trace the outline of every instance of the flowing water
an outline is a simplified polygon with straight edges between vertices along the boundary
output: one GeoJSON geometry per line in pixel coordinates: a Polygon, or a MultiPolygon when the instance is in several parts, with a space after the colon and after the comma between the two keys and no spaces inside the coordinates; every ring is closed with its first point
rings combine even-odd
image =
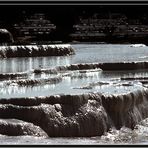
{"type": "MultiPolygon", "coordinates": [[[[1,79],[0,82],[0,97],[8,99],[11,98],[32,97],[39,96],[47,96],[61,94],[80,94],[92,92],[98,92],[102,93],[106,95],[113,94],[122,94],[140,89],[147,89],[148,80],[148,75],[147,70],[142,69],[137,70],[117,71],[102,71],[101,69],[85,70],[61,71],[56,74],[50,74],[44,73],[38,74],[32,73],[32,70],[37,69],[45,69],[54,68],[58,66],[62,66],[74,64],[87,63],[109,63],[132,62],[142,62],[148,60],[148,47],[143,45],[136,45],[126,44],[122,45],[118,44],[73,44],[72,46],[75,50],[76,55],[57,57],[58,56],[46,57],[38,57],[16,58],[0,59],[0,73],[9,73],[26,72],[28,73],[27,77],[19,77],[15,80],[9,79],[5,80],[1,79]],[[24,81],[27,79],[39,81],[53,77],[52,78],[60,77],[61,81],[54,83],[43,82],[38,85],[19,85],[16,80],[20,80],[24,81]],[[125,78],[137,78],[136,80],[124,79],[125,78]]],[[[136,129],[132,130],[125,127],[122,127],[120,130],[112,129],[101,137],[75,138],[43,138],[31,136],[10,136],[0,135],[0,144],[34,144],[67,145],[65,144],[72,145],[85,145],[108,144],[148,144],[148,120],[144,120],[138,124],[136,129]]]]}

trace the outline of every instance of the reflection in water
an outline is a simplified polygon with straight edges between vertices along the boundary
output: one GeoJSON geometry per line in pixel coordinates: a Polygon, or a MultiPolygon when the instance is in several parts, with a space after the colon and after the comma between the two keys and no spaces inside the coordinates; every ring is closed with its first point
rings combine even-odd
{"type": "Polygon", "coordinates": [[[0,73],[11,73],[20,72],[29,71],[33,69],[52,67],[64,65],[66,65],[70,64],[70,57],[32,57],[34,58],[31,57],[27,58],[12,58],[4,59],[0,59],[0,73]]]}
{"type": "MultiPolygon", "coordinates": [[[[140,82],[136,81],[134,82],[126,81],[119,79],[122,76],[126,77],[130,76],[140,76],[138,77],[145,75],[145,71],[140,71],[136,73],[136,71],[128,71],[130,72],[120,71],[119,73],[111,71],[107,72],[99,71],[89,71],[85,73],[81,73],[78,71],[74,71],[67,74],[62,73],[58,75],[60,76],[61,75],[62,76],[63,74],[62,81],[56,84],[41,83],[40,85],[29,86],[20,86],[15,83],[15,81],[12,82],[14,83],[8,83],[11,85],[5,85],[9,82],[5,81],[1,84],[0,93],[1,98],[18,97],[23,97],[42,96],[46,96],[58,94],[79,94],[93,92],[100,92],[106,94],[117,94],[130,92],[134,90],[141,89],[143,89],[143,85],[140,82]]],[[[38,75],[39,76],[34,75],[29,77],[33,79],[35,78],[40,79],[44,79],[52,76],[44,74],[38,75]]],[[[57,75],[53,75],[54,78],[57,75]]]]}
{"type": "MultiPolygon", "coordinates": [[[[91,71],[84,73],[77,71],[68,71],[65,73],[59,73],[59,75],[63,76],[62,82],[55,84],[50,84],[44,83],[40,85],[30,87],[26,86],[20,86],[15,83],[11,83],[10,85],[6,85],[4,81],[0,81],[0,98],[9,98],[39,96],[47,96],[57,94],[79,94],[93,92],[99,92],[103,93],[107,95],[112,94],[116,94],[128,92],[138,89],[143,89],[142,84],[137,81],[134,82],[122,80],[119,78],[134,77],[148,77],[148,73],[145,71],[134,70],[132,71],[91,71]]],[[[67,57],[50,57],[20,58],[0,59],[0,73],[6,73],[30,71],[33,69],[43,68],[47,68],[78,63],[106,62],[110,62],[131,61],[146,60],[147,57],[143,57],[147,54],[148,56],[148,48],[146,47],[135,48],[130,47],[130,45],[86,45],[83,44],[79,45],[73,45],[76,50],[76,55],[71,56],[67,57]]],[[[145,141],[147,141],[147,134],[139,138],[139,133],[145,133],[143,129],[131,131],[123,128],[120,131],[116,130],[105,134],[104,137],[74,138],[40,138],[28,136],[16,137],[5,137],[0,135],[0,144],[9,144],[16,142],[16,144],[65,144],[99,144],[103,143],[112,144],[110,143],[116,144],[116,142],[124,144],[127,142],[128,143],[142,142],[143,137],[145,138],[145,141]],[[134,131],[137,135],[137,139],[133,141],[125,141],[124,139],[128,140],[132,138],[134,131]]],[[[28,76],[28,79],[42,79],[54,77],[57,75],[51,74],[47,74],[43,73],[36,75],[32,73],[28,76]]]]}
{"type": "Polygon", "coordinates": [[[58,56],[46,57],[36,57],[20,58],[16,58],[0,59],[0,73],[19,72],[27,71],[32,69],[45,68],[49,68],[57,66],[61,66],[65,65],[81,63],[91,63],[100,62],[98,63],[107,62],[112,62],[135,61],[143,61],[147,60],[145,58],[141,58],[148,54],[148,48],[147,46],[134,48],[129,45],[125,45],[99,44],[84,44],[78,45],[72,45],[76,50],[76,54],[71,56],[64,56],[56,57],[58,56]]]}
{"type": "MultiPolygon", "coordinates": [[[[1,84],[0,92],[0,96],[5,98],[13,97],[42,96],[65,93],[70,94],[75,94],[93,92],[98,91],[96,92],[109,93],[122,93],[136,89],[141,88],[141,87],[137,85],[131,86],[116,85],[117,83],[121,83],[120,80],[121,77],[135,77],[140,76],[144,77],[148,76],[148,74],[144,71],[116,71],[118,72],[112,71],[100,71],[94,70],[89,70],[85,72],[83,71],[67,71],[67,73],[63,73],[59,74],[64,77],[63,78],[62,82],[53,85],[49,84],[43,84],[39,86],[33,86],[31,87],[27,86],[21,87],[13,83],[10,85],[6,86],[3,84],[1,84]],[[89,84],[90,83],[100,82],[103,81],[112,81],[115,83],[113,84],[92,87],[88,87],[89,84]],[[84,89],[88,88],[90,89],[84,89]]],[[[87,45],[82,44],[80,45],[73,45],[76,50],[76,55],[61,57],[54,56],[52,57],[38,57],[20,58],[16,58],[0,59],[0,72],[2,73],[31,71],[32,69],[45,68],[50,68],[58,66],[73,64],[77,63],[108,62],[131,61],[136,61],[141,59],[141,57],[148,53],[147,47],[143,47],[137,48],[133,48],[128,45],[108,45],[104,44],[98,45],[93,44],[87,45]],[[133,54],[134,51],[134,56],[133,54]]],[[[43,73],[36,75],[31,72],[27,79],[42,79],[54,77],[56,75],[52,75],[43,73]]]]}

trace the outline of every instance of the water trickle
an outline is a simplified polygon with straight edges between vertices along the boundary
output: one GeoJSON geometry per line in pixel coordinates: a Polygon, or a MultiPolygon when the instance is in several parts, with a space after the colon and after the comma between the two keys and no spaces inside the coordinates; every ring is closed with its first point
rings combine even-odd
{"type": "MultiPolygon", "coordinates": [[[[1,64],[0,69],[0,113],[1,111],[0,118],[7,118],[5,119],[1,119],[1,125],[5,125],[4,123],[11,125],[17,129],[24,126],[14,125],[13,121],[7,121],[8,118],[15,118],[16,122],[19,118],[24,123],[26,123],[26,127],[31,124],[30,131],[31,135],[37,135],[31,127],[38,127],[42,130],[50,137],[60,136],[65,137],[78,136],[80,137],[91,136],[91,138],[76,138],[76,142],[85,140],[94,143],[132,143],[141,142],[141,136],[147,125],[143,119],[148,118],[148,101],[147,80],[148,75],[145,69],[148,69],[148,64],[144,61],[146,57],[142,58],[148,51],[146,46],[134,46],[134,48],[129,45],[109,45],[103,44],[99,45],[72,45],[76,50],[76,54],[66,57],[59,57],[13,58],[0,60],[1,64]],[[97,137],[102,135],[102,137],[97,137]]],[[[53,144],[52,138],[47,138],[43,139],[37,138],[38,140],[43,142],[53,144]]],[[[59,141],[64,143],[62,137],[59,141]]],[[[26,133],[28,136],[27,132],[22,130],[22,133],[26,133]]],[[[4,137],[0,136],[0,142],[4,137]]],[[[23,137],[22,138],[27,139],[27,137],[23,137]]],[[[74,137],[73,142],[69,139],[73,144],[74,141],[74,137]]]]}

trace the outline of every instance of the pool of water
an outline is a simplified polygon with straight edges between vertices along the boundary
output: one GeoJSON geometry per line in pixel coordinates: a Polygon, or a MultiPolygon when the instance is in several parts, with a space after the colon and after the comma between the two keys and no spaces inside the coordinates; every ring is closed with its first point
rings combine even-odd
{"type": "MultiPolygon", "coordinates": [[[[10,83],[10,85],[5,85],[8,80],[0,81],[0,94],[1,98],[19,97],[46,96],[57,94],[79,94],[91,92],[100,92],[106,94],[114,94],[125,93],[139,89],[143,89],[142,85],[138,82],[129,82],[120,80],[121,77],[148,77],[147,71],[143,70],[143,71],[138,70],[128,71],[113,71],[89,70],[84,73],[77,71],[67,71],[62,73],[58,73],[59,76],[62,77],[62,81],[56,84],[42,83],[41,85],[25,86],[20,86],[14,83],[10,83]]],[[[71,56],[65,57],[46,57],[20,58],[0,59],[0,73],[10,73],[30,71],[33,69],[44,68],[52,68],[58,66],[73,64],[86,63],[90,63],[99,62],[97,63],[108,62],[146,61],[147,57],[144,55],[148,55],[148,46],[133,46],[129,44],[125,45],[121,45],[119,44],[115,45],[111,44],[75,44],[71,46],[75,49],[76,54],[71,56]]],[[[51,77],[55,77],[58,75],[50,75],[44,74],[38,75],[30,74],[27,78],[33,80],[37,78],[41,78],[42,79],[51,77]]]]}
{"type": "MultiPolygon", "coordinates": [[[[116,71],[105,71],[97,70],[91,71],[91,70],[84,73],[79,72],[81,71],[73,71],[59,72],[58,75],[52,74],[53,75],[45,74],[38,75],[30,74],[26,79],[43,79],[47,78],[60,76],[62,79],[62,81],[56,84],[44,83],[40,85],[28,86],[20,86],[15,82],[7,84],[7,82],[11,82],[11,80],[0,80],[0,98],[13,98],[39,96],[47,96],[57,94],[79,94],[93,92],[100,92],[104,94],[118,94],[130,92],[139,89],[145,89],[144,85],[140,81],[136,80],[121,80],[121,78],[126,78],[130,77],[134,78],[139,77],[145,78],[148,77],[147,70],[116,71]]],[[[49,68],[66,65],[72,64],[85,63],[95,63],[93,62],[101,63],[114,62],[112,63],[121,62],[146,61],[148,60],[148,46],[133,46],[129,44],[125,45],[101,44],[75,44],[72,45],[75,49],[76,54],[71,56],[65,57],[48,57],[20,58],[0,59],[0,73],[12,73],[30,71],[33,69],[42,68],[49,68]]],[[[68,138],[43,138],[31,136],[8,136],[0,135],[0,144],[29,144],[62,145],[89,145],[112,144],[148,144],[148,130],[147,126],[142,126],[138,125],[138,129],[133,131],[124,127],[120,130],[110,129],[112,130],[100,137],[92,137],[74,138],[76,137],[68,138]]],[[[147,123],[147,120],[143,122],[147,123]]]]}
{"type": "Polygon", "coordinates": [[[51,57],[43,57],[15,58],[4,59],[0,59],[0,73],[20,72],[27,71],[32,69],[41,68],[48,68],[58,66],[73,64],[82,63],[92,63],[96,62],[101,63],[108,62],[112,62],[139,61],[147,61],[148,59],[148,51],[148,47],[146,46],[133,47],[131,44],[124,45],[116,44],[118,45],[110,44],[75,44],[71,46],[75,49],[76,54],[75,55],[60,57],[55,56],[51,57]]]}
{"type": "MultiPolygon", "coordinates": [[[[116,71],[118,72],[112,71],[106,71],[104,72],[99,70],[95,70],[97,71],[93,71],[84,73],[77,72],[79,71],[67,72],[64,77],[63,73],[58,74],[61,78],[62,76],[62,81],[58,83],[54,84],[43,83],[39,85],[23,86],[17,85],[14,80],[13,83],[9,83],[12,82],[10,80],[6,81],[1,81],[0,84],[0,94],[1,98],[9,98],[24,97],[43,96],[47,96],[61,94],[80,94],[92,92],[100,92],[104,94],[118,94],[130,92],[139,89],[143,89],[143,85],[138,81],[130,81],[122,80],[119,78],[138,77],[147,77],[148,75],[145,71],[116,71]],[[9,82],[8,86],[7,82],[9,82]]],[[[42,78],[44,77],[48,77],[48,76],[48,75],[39,76],[42,78]]],[[[56,77],[57,75],[53,76],[51,77],[56,77]]],[[[34,77],[30,78],[34,80],[34,77]]]]}

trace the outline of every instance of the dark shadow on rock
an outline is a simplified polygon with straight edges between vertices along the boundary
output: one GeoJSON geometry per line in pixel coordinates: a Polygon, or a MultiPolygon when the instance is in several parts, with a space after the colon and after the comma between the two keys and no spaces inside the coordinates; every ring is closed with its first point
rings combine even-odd
{"type": "Polygon", "coordinates": [[[33,123],[34,125],[39,126],[51,137],[70,137],[81,136],[85,137],[90,136],[99,136],[103,134],[109,130],[113,126],[119,129],[123,126],[133,129],[135,125],[143,119],[148,118],[148,90],[138,90],[133,92],[125,94],[117,95],[112,95],[106,96],[99,93],[93,93],[81,95],[58,95],[46,97],[24,98],[0,99],[0,118],[10,119],[11,118],[19,119],[24,121],[33,123]]]}

